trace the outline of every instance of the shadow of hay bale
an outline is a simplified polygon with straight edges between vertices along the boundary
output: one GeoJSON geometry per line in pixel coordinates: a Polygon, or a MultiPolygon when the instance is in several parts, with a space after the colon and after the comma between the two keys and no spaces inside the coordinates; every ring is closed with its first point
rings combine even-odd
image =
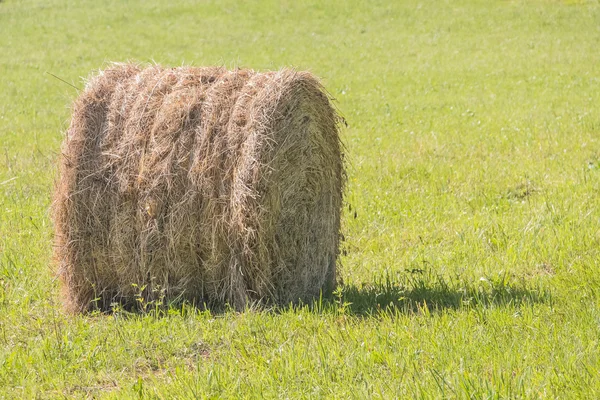
{"type": "Polygon", "coordinates": [[[481,280],[475,283],[466,281],[444,279],[430,270],[410,270],[403,273],[394,279],[388,276],[372,283],[357,285],[340,285],[334,294],[307,305],[315,312],[341,312],[346,314],[359,316],[394,315],[398,313],[411,314],[435,313],[448,309],[478,309],[494,307],[517,307],[538,303],[552,304],[551,293],[543,289],[532,287],[523,281],[508,280],[506,276],[481,280]]]}
{"type": "Polygon", "coordinates": [[[260,73],[250,70],[229,71],[223,68],[165,68],[157,65],[144,68],[134,64],[114,64],[90,79],[74,105],[72,120],[63,144],[59,179],[54,196],[55,256],[62,285],[62,296],[66,311],[109,310],[114,303],[129,306],[158,299],[179,299],[218,308],[228,304],[239,310],[252,303],[279,304],[310,299],[335,287],[343,184],[345,177],[338,127],[339,119],[318,80],[309,73],[290,70],[260,73]]]}

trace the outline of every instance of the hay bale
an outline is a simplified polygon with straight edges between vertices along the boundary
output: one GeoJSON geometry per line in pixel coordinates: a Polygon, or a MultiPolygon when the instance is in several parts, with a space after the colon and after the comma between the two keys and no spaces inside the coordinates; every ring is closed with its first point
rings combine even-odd
{"type": "Polygon", "coordinates": [[[65,307],[69,312],[81,312],[96,307],[106,311],[115,302],[131,307],[140,295],[147,303],[163,295],[168,300],[179,298],[217,308],[229,304],[241,310],[250,302],[281,304],[309,299],[335,286],[344,171],[336,114],[318,81],[310,73],[287,70],[259,73],[249,70],[228,71],[222,68],[166,68],[155,66],[144,68],[131,64],[115,64],[91,78],[74,105],[72,120],[63,144],[59,178],[54,197],[55,251],[65,307]]]}

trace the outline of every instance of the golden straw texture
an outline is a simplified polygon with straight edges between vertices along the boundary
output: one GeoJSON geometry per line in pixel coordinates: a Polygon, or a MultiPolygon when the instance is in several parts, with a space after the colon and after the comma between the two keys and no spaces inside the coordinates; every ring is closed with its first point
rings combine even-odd
{"type": "Polygon", "coordinates": [[[180,299],[211,307],[224,307],[227,303],[239,311],[250,303],[283,304],[312,298],[335,286],[344,173],[342,148],[338,132],[338,117],[318,80],[309,73],[290,70],[262,73],[247,70],[229,71],[223,68],[166,68],[158,66],[142,67],[132,64],[114,64],[90,79],[74,105],[72,120],[63,144],[59,178],[54,196],[55,254],[65,307],[69,312],[81,312],[95,308],[108,311],[114,302],[133,307],[137,296],[149,302],[163,296],[168,300],[180,299]]]}

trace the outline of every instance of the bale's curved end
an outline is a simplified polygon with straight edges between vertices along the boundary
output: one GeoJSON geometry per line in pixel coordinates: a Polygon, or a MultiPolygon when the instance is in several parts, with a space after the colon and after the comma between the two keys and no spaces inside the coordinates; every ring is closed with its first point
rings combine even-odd
{"type": "Polygon", "coordinates": [[[343,156],[338,131],[338,117],[321,85],[310,73],[287,70],[259,73],[249,70],[228,71],[222,68],[166,68],[155,66],[143,69],[135,65],[117,64],[91,79],[75,104],[71,124],[64,142],[60,173],[54,199],[55,251],[65,307],[69,312],[81,312],[97,307],[106,311],[114,302],[133,306],[142,297],[144,301],[182,299],[218,307],[228,304],[240,310],[250,303],[283,304],[311,298],[335,286],[344,175],[343,156]]]}

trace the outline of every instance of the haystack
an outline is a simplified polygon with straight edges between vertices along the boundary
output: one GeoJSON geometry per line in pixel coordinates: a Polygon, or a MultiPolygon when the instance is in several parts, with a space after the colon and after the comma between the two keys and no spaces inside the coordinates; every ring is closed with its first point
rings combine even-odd
{"type": "Polygon", "coordinates": [[[115,302],[129,307],[140,301],[180,299],[213,307],[231,306],[239,310],[251,303],[282,304],[309,299],[335,286],[344,171],[338,128],[338,117],[318,80],[309,73],[289,70],[261,73],[244,69],[230,71],[223,68],[164,67],[115,64],[91,78],[74,105],[72,120],[63,144],[59,178],[54,197],[55,251],[65,308],[72,313],[98,308],[106,311],[115,302]]]}

